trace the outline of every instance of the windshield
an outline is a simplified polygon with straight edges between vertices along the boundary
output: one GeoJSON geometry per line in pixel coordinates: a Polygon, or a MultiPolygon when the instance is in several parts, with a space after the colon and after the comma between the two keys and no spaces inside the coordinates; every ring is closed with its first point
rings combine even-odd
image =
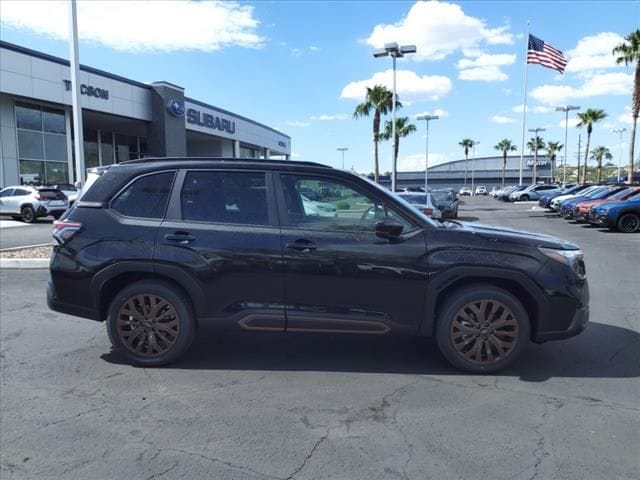
{"type": "Polygon", "coordinates": [[[622,199],[627,195],[633,191],[633,188],[626,188],[608,198],[612,199],[610,200],[615,200],[622,199]]]}
{"type": "Polygon", "coordinates": [[[425,205],[427,202],[426,195],[415,195],[399,194],[400,197],[404,199],[408,202],[414,205],[425,205]]]}
{"type": "Polygon", "coordinates": [[[433,198],[436,202],[449,202],[453,201],[453,194],[449,191],[432,191],[431,194],[433,198]]]}

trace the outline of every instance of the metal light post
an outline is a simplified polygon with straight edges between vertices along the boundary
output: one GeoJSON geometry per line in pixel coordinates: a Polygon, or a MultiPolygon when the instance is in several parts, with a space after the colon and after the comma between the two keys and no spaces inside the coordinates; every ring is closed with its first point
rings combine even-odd
{"type": "Polygon", "coordinates": [[[341,152],[342,152],[342,167],[343,171],[345,167],[344,163],[344,159],[345,151],[348,151],[348,148],[346,147],[340,147],[336,149],[341,152]]]}
{"type": "Polygon", "coordinates": [[[76,0],[72,0],[69,4],[70,32],[69,46],[70,52],[70,70],[72,102],[73,132],[74,136],[75,172],[75,176],[72,168],[69,172],[69,181],[72,183],[79,182],[83,184],[86,178],[84,152],[83,125],[83,119],[81,99],[79,59],[77,17],[76,0]]]}
{"type": "Polygon", "coordinates": [[[474,195],[475,191],[475,186],[474,188],[475,180],[475,149],[476,145],[481,144],[479,143],[481,142],[472,140],[472,165],[471,186],[471,195],[474,195]]]}
{"type": "Polygon", "coordinates": [[[396,161],[396,85],[396,59],[404,57],[407,54],[414,53],[418,50],[415,45],[398,46],[396,42],[386,43],[382,49],[378,49],[372,54],[376,58],[391,56],[393,61],[393,73],[392,106],[392,169],[391,190],[396,191],[396,173],[397,168],[396,161]]]}
{"type": "Polygon", "coordinates": [[[547,129],[541,128],[537,128],[533,129],[530,129],[527,131],[535,133],[534,159],[533,172],[532,184],[536,185],[537,177],[537,167],[538,145],[538,132],[544,131],[547,129]]]}
{"type": "Polygon", "coordinates": [[[425,120],[426,126],[426,148],[425,153],[426,151],[425,160],[425,184],[424,188],[426,193],[428,186],[428,169],[429,163],[428,159],[429,149],[429,121],[439,119],[439,116],[435,115],[431,115],[425,114],[427,115],[418,115],[416,120],[425,120]]]}
{"type": "MultiPolygon", "coordinates": [[[[574,110],[579,110],[581,106],[564,105],[566,106],[559,106],[555,108],[555,111],[561,111],[565,112],[565,142],[564,147],[565,151],[563,167],[563,185],[567,184],[566,183],[566,178],[567,156],[568,146],[567,142],[568,134],[568,117],[569,111],[574,110]]],[[[552,179],[554,175],[554,172],[552,172],[552,179]]]]}
{"type": "Polygon", "coordinates": [[[611,132],[614,133],[618,133],[620,134],[619,143],[619,158],[617,174],[617,181],[620,182],[621,167],[622,157],[622,133],[626,131],[626,128],[622,128],[612,129],[611,132]]]}

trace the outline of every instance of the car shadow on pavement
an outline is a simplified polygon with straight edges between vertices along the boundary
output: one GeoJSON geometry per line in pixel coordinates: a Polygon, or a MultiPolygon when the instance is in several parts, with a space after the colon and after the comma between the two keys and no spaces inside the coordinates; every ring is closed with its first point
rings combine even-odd
{"type": "MultiPolygon", "coordinates": [[[[275,333],[249,333],[238,331],[223,331],[210,325],[200,326],[196,340],[185,357],[167,368],[194,370],[243,370],[387,373],[430,375],[469,375],[452,368],[439,352],[433,339],[397,336],[390,337],[329,334],[275,333]]],[[[624,328],[592,322],[584,332],[575,338],[538,345],[531,343],[515,365],[499,373],[498,376],[515,376],[524,381],[539,382],[555,377],[588,378],[640,378],[640,333],[624,328]]],[[[109,363],[126,364],[125,360],[114,351],[101,357],[109,363]]]]}

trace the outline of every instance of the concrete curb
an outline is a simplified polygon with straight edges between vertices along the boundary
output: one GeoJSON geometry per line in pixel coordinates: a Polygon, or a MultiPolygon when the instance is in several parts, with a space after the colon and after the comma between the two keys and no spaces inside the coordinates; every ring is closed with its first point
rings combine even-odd
{"type": "Polygon", "coordinates": [[[0,269],[41,269],[49,267],[49,259],[31,258],[18,259],[6,258],[0,258],[0,269]]]}

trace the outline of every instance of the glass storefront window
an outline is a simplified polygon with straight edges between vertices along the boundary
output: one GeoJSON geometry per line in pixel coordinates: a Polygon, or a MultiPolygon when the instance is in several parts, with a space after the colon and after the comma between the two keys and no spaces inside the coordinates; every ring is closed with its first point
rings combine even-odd
{"type": "Polygon", "coordinates": [[[64,183],[68,183],[68,164],[61,162],[45,162],[46,170],[46,179],[48,184],[64,183]]]}
{"type": "Polygon", "coordinates": [[[20,160],[20,184],[38,185],[45,182],[45,162],[40,161],[20,160]]]}
{"type": "Polygon", "coordinates": [[[40,108],[41,107],[17,102],[15,108],[17,128],[24,129],[42,131],[42,116],[40,108]]]}
{"type": "Polygon", "coordinates": [[[42,108],[42,115],[43,131],[60,134],[65,134],[66,132],[65,117],[63,112],[54,109],[42,108]]]}
{"type": "Polygon", "coordinates": [[[116,154],[118,162],[126,161],[132,159],[132,154],[135,155],[133,158],[138,158],[138,154],[137,137],[128,135],[116,134],[116,154]]]}
{"type": "Polygon", "coordinates": [[[90,168],[99,166],[98,144],[97,141],[97,131],[93,130],[85,130],[84,135],[84,145],[85,167],[90,168]]]}
{"type": "Polygon", "coordinates": [[[18,145],[19,157],[22,159],[35,159],[40,160],[44,159],[43,142],[42,133],[18,129],[17,133],[18,139],[18,145]]]}
{"type": "Polygon", "coordinates": [[[45,160],[62,161],[67,161],[67,147],[66,136],[56,134],[52,134],[44,133],[45,155],[45,160]]]}
{"type": "Polygon", "coordinates": [[[114,163],[113,132],[101,132],[101,157],[102,165],[108,165],[114,163]]]}

